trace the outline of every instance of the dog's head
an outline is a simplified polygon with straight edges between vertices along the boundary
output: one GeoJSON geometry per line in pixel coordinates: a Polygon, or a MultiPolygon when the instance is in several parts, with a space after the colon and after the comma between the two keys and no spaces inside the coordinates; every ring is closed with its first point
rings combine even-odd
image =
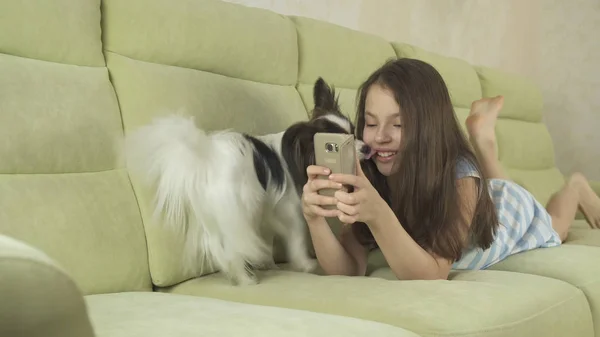
{"type": "MultiPolygon", "coordinates": [[[[282,141],[282,152],[297,186],[299,193],[308,178],[306,172],[306,167],[315,164],[314,139],[315,133],[332,133],[355,134],[355,125],[342,113],[338,103],[338,97],[335,92],[334,88],[329,86],[320,76],[315,83],[313,91],[314,105],[309,120],[297,123],[288,128],[284,134],[282,141]]],[[[365,143],[359,140],[355,140],[356,148],[356,153],[359,160],[364,160],[371,150],[365,143]]]]}

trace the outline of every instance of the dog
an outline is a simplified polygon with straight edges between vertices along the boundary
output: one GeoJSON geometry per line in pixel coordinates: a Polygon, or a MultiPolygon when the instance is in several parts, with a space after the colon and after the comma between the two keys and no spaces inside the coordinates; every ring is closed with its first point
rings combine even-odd
{"type": "MultiPolygon", "coordinates": [[[[313,87],[314,106],[309,120],[295,123],[280,133],[256,136],[230,130],[206,131],[196,126],[192,118],[174,114],[160,118],[134,131],[125,137],[125,155],[130,171],[142,173],[147,183],[156,185],[154,211],[167,225],[186,232],[184,268],[194,268],[201,260],[217,266],[234,285],[250,285],[259,283],[253,269],[276,269],[272,251],[272,241],[265,239],[265,233],[282,236],[286,244],[286,254],[294,271],[310,272],[316,267],[316,262],[310,258],[307,245],[308,233],[301,208],[301,194],[307,179],[306,167],[315,164],[313,136],[318,132],[354,134],[355,126],[341,112],[335,90],[319,77],[313,87]]],[[[363,160],[370,151],[367,145],[357,139],[356,148],[359,160],[363,160]]]]}

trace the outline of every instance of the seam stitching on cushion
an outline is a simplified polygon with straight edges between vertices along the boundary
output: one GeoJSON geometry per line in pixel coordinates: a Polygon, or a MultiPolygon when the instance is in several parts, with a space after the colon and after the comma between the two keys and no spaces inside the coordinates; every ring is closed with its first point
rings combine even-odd
{"type": "Polygon", "coordinates": [[[146,257],[147,273],[150,288],[154,290],[154,284],[152,272],[149,242],[146,229],[147,225],[145,217],[144,217],[140,203],[138,194],[133,184],[129,171],[126,169],[124,169],[126,176],[128,182],[136,202],[137,209],[137,213],[139,217],[141,225],[141,230],[143,234],[144,238],[144,244],[146,249],[145,253],[146,257]]]}
{"type": "Polygon", "coordinates": [[[70,63],[54,61],[52,60],[48,60],[40,59],[22,55],[12,54],[1,52],[0,51],[0,55],[4,55],[14,57],[26,59],[36,61],[61,65],[73,66],[77,67],[98,68],[102,68],[107,67],[104,65],[98,65],[78,64],[70,63]]]}
{"type": "Polygon", "coordinates": [[[46,172],[24,173],[14,173],[0,172],[0,176],[5,175],[11,175],[15,176],[24,175],[22,176],[29,175],[64,175],[79,174],[83,174],[104,173],[113,171],[128,170],[125,168],[119,168],[115,167],[115,168],[101,170],[79,171],[75,171],[71,172],[67,171],[63,172],[46,172]]]}
{"type": "MultiPolygon", "coordinates": [[[[351,90],[357,91],[359,89],[357,88],[349,87],[345,86],[341,86],[337,84],[334,85],[336,90],[338,89],[351,90]]],[[[307,86],[311,87],[315,84],[314,83],[312,84],[302,82],[298,82],[297,85],[307,86]]]]}
{"type": "Polygon", "coordinates": [[[288,17],[294,28],[296,34],[297,54],[297,69],[296,80],[294,86],[294,88],[300,99],[301,100],[305,110],[307,118],[310,118],[310,110],[305,100],[300,93],[299,88],[301,84],[300,77],[300,36],[296,22],[290,17],[288,17]]]}
{"type": "Polygon", "coordinates": [[[558,167],[554,166],[545,167],[537,168],[529,168],[513,166],[507,165],[504,161],[499,158],[499,162],[503,165],[503,167],[513,170],[526,171],[526,172],[543,171],[549,171],[554,169],[558,167]]]}
{"type": "Polygon", "coordinates": [[[536,318],[574,299],[578,297],[583,295],[587,302],[587,297],[583,291],[577,288],[577,294],[574,295],[564,300],[524,318],[514,321],[510,323],[499,325],[493,327],[474,330],[467,330],[456,332],[452,332],[451,334],[447,334],[441,331],[426,331],[425,334],[434,334],[440,336],[467,336],[476,334],[480,334],[482,332],[500,331],[513,327],[522,323],[536,318]]]}
{"type": "Polygon", "coordinates": [[[234,79],[262,84],[279,86],[284,87],[293,87],[294,85],[293,83],[287,84],[276,83],[259,81],[240,77],[235,77],[228,75],[224,74],[203,69],[199,69],[185,66],[155,62],[147,60],[143,60],[132,57],[131,56],[119,53],[106,48],[102,51],[110,53],[133,60],[140,62],[157,65],[169,67],[173,67],[182,69],[186,69],[201,72],[208,73],[234,79]]]}
{"type": "MultiPolygon", "coordinates": [[[[589,285],[596,284],[600,281],[600,279],[594,279],[596,280],[589,281],[589,282],[578,285],[577,288],[581,289],[583,287],[588,287],[589,285]]],[[[584,293],[585,295],[585,292],[584,293]]]]}

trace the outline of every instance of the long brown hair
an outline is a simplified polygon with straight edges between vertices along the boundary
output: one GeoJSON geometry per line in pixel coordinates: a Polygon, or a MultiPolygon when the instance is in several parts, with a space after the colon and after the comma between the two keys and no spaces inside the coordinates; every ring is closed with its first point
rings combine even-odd
{"type": "MultiPolygon", "coordinates": [[[[401,148],[398,153],[392,174],[388,177],[381,175],[372,160],[363,162],[363,170],[374,186],[389,205],[408,234],[422,247],[441,257],[454,261],[460,259],[463,249],[469,244],[486,249],[491,245],[498,223],[497,215],[489,193],[484,175],[467,139],[461,129],[453,108],[447,87],[442,77],[432,65],[416,59],[403,58],[389,61],[371,75],[359,89],[357,109],[357,138],[362,140],[365,123],[365,105],[367,93],[372,85],[378,84],[394,93],[394,97],[402,112],[402,129],[401,148]],[[460,159],[469,161],[480,173],[479,195],[473,219],[464,218],[461,212],[463,206],[457,191],[456,167],[460,159]]],[[[361,243],[372,246],[377,244],[365,223],[353,224],[355,234],[361,243]]]]}

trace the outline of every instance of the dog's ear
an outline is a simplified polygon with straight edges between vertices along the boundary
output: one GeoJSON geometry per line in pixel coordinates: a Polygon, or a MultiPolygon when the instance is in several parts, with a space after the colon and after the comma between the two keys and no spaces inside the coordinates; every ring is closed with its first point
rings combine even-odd
{"type": "Polygon", "coordinates": [[[318,128],[308,123],[301,122],[293,125],[284,133],[282,140],[282,154],[288,166],[289,171],[293,179],[298,193],[302,193],[303,186],[308,179],[306,168],[311,165],[315,165],[314,142],[313,138],[315,133],[318,132],[318,128]]]}
{"type": "Polygon", "coordinates": [[[335,89],[333,86],[329,86],[322,77],[319,77],[315,83],[313,92],[314,104],[314,117],[318,117],[318,114],[322,115],[326,113],[336,112],[340,112],[338,101],[338,97],[336,97],[335,89]]]}

